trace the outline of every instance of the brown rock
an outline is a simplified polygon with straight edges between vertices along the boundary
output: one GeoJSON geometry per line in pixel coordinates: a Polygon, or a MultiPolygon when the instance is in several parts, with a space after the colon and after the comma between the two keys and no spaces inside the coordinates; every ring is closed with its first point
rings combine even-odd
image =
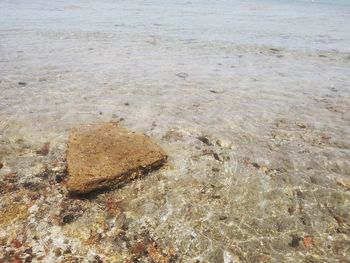
{"type": "Polygon", "coordinates": [[[46,156],[49,152],[50,144],[51,143],[48,142],[44,143],[40,149],[35,152],[39,155],[46,156]]]}
{"type": "Polygon", "coordinates": [[[313,237],[309,236],[305,236],[303,239],[303,243],[306,248],[310,248],[314,245],[314,241],[313,237]]]}
{"type": "Polygon", "coordinates": [[[117,123],[109,122],[110,123],[96,124],[84,126],[72,130],[69,138],[67,159],[68,169],[68,178],[66,186],[69,192],[74,193],[86,193],[95,190],[123,184],[139,175],[156,168],[163,164],[167,158],[165,152],[145,135],[132,132],[118,125],[117,123]]]}

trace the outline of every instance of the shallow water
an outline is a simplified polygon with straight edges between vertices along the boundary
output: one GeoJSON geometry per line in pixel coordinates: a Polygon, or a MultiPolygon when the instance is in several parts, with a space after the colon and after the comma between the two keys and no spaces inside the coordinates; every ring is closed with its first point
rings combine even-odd
{"type": "Polygon", "coordinates": [[[0,0],[0,160],[3,164],[0,205],[4,217],[12,218],[8,211],[25,211],[23,217],[0,221],[1,252],[7,257],[29,257],[46,262],[93,261],[96,255],[106,262],[121,262],[138,257],[141,262],[163,260],[166,255],[176,262],[344,262],[350,257],[350,196],[349,191],[350,165],[350,5],[295,1],[110,1],[6,1],[0,0]],[[101,193],[88,199],[69,199],[56,172],[65,165],[64,156],[69,129],[81,123],[120,120],[125,127],[148,134],[169,153],[169,165],[163,169],[117,190],[101,193]],[[45,157],[35,152],[42,144],[50,141],[50,153],[45,157]],[[207,145],[198,140],[197,136],[206,136],[213,145],[207,145]],[[13,183],[7,174],[12,172],[18,173],[13,183]],[[12,244],[17,238],[23,245],[17,248],[12,244]],[[68,215],[74,216],[72,222],[61,219],[68,215]],[[32,256],[24,251],[32,247],[32,256]]]}

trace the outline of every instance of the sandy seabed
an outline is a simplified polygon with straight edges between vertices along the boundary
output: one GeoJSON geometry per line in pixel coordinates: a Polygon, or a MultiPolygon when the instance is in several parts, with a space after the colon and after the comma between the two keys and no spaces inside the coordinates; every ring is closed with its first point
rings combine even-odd
{"type": "Polygon", "coordinates": [[[309,3],[262,1],[169,1],[89,1],[12,1],[0,0],[0,262],[308,262],[350,262],[350,7],[309,3]],[[65,188],[66,170],[65,152],[69,130],[76,125],[118,120],[123,126],[148,135],[166,150],[170,158],[166,167],[121,188],[80,197],[69,197],[65,188]]]}

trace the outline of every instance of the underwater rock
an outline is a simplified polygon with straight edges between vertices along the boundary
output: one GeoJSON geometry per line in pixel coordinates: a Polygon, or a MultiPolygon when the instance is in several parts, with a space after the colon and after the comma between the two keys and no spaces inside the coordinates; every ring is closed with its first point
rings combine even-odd
{"type": "Polygon", "coordinates": [[[199,136],[196,138],[205,144],[209,146],[212,146],[213,145],[209,140],[207,137],[203,136],[199,136]]]}
{"type": "Polygon", "coordinates": [[[303,128],[303,129],[307,127],[307,125],[303,122],[296,122],[296,124],[299,128],[303,128]]]}
{"type": "Polygon", "coordinates": [[[35,152],[39,155],[46,156],[49,152],[50,147],[50,143],[49,142],[45,142],[47,143],[44,143],[40,149],[35,152]]]}
{"type": "Polygon", "coordinates": [[[188,74],[184,72],[179,72],[181,73],[177,73],[176,76],[180,78],[186,79],[188,76],[188,74]]]}
{"type": "Polygon", "coordinates": [[[89,192],[95,190],[121,185],[130,180],[149,171],[159,167],[166,161],[167,157],[164,151],[145,135],[132,132],[118,125],[117,123],[110,122],[108,123],[96,124],[83,126],[72,130],[69,138],[67,158],[68,171],[68,175],[66,187],[70,193],[76,193],[80,194],[89,192]]]}

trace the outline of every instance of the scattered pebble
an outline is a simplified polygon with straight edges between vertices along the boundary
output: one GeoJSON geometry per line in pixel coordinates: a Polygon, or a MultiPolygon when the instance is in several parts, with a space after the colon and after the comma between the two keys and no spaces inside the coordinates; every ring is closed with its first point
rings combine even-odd
{"type": "Polygon", "coordinates": [[[214,159],[218,161],[222,161],[218,154],[217,153],[213,153],[213,155],[214,159]]]}
{"type": "Polygon", "coordinates": [[[67,224],[72,223],[75,219],[74,215],[70,214],[65,215],[62,219],[63,223],[67,224]]]}
{"type": "Polygon", "coordinates": [[[273,53],[277,53],[281,51],[280,49],[276,48],[270,48],[269,50],[273,52],[273,53]]]}
{"type": "Polygon", "coordinates": [[[257,163],[253,162],[250,164],[257,169],[261,168],[259,167],[261,166],[257,163]]]}
{"type": "Polygon", "coordinates": [[[55,181],[58,183],[60,183],[64,181],[65,177],[66,176],[60,175],[56,175],[55,177],[55,181]]]}
{"type": "Polygon", "coordinates": [[[297,122],[296,125],[301,128],[306,128],[307,126],[305,123],[301,122],[297,122]]]}
{"type": "Polygon", "coordinates": [[[19,83],[18,81],[18,85],[22,86],[26,86],[28,84],[25,82],[20,81],[19,83]]]}
{"type": "Polygon", "coordinates": [[[175,75],[181,78],[186,79],[188,76],[188,74],[184,72],[179,72],[181,73],[178,73],[175,75]]]}
{"type": "Polygon", "coordinates": [[[209,146],[212,146],[213,145],[209,140],[207,137],[203,136],[200,136],[196,138],[205,144],[209,146]]]}
{"type": "Polygon", "coordinates": [[[219,220],[222,220],[220,221],[225,220],[228,218],[226,215],[221,215],[220,217],[219,215],[219,220]]]}
{"type": "Polygon", "coordinates": [[[291,238],[292,236],[292,240],[287,244],[291,247],[294,247],[295,248],[299,246],[301,239],[301,238],[296,235],[292,235],[291,238]]]}
{"type": "Polygon", "coordinates": [[[295,211],[295,208],[291,207],[288,208],[288,212],[291,216],[295,211]]]}
{"type": "Polygon", "coordinates": [[[38,150],[35,152],[39,155],[46,156],[49,152],[50,144],[51,143],[48,142],[44,143],[42,147],[38,150]]]}
{"type": "Polygon", "coordinates": [[[314,241],[313,237],[309,236],[305,236],[303,239],[303,243],[306,248],[310,248],[314,245],[314,241]]]}
{"type": "Polygon", "coordinates": [[[211,197],[214,199],[220,199],[221,197],[221,195],[219,194],[213,194],[211,197]]]}

